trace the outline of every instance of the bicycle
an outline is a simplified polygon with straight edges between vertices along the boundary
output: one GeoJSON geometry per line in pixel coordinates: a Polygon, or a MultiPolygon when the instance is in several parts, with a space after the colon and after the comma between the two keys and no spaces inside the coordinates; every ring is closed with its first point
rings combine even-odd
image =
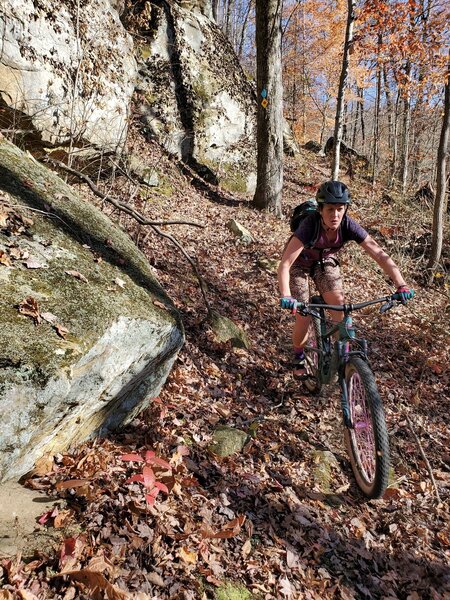
{"type": "Polygon", "coordinates": [[[297,311],[304,316],[311,316],[308,343],[304,349],[306,360],[306,377],[304,384],[311,394],[319,394],[323,385],[331,383],[337,375],[341,391],[341,404],[343,419],[345,444],[357,485],[366,497],[373,499],[382,497],[388,485],[390,462],[389,442],[383,406],[371,368],[368,361],[368,345],[365,339],[357,337],[351,313],[375,304],[384,303],[379,312],[383,313],[402,301],[399,293],[356,304],[330,305],[325,303],[321,296],[313,296],[308,303],[298,302],[297,311]],[[325,316],[326,309],[341,311],[345,314],[341,322],[329,325],[325,316]],[[339,336],[333,344],[334,334],[339,336]]]}

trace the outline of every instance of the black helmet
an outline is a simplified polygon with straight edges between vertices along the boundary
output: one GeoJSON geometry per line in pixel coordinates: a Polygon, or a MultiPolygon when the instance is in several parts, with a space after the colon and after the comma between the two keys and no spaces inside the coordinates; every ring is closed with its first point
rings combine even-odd
{"type": "Polygon", "coordinates": [[[350,193],[347,186],[342,182],[330,180],[321,184],[316,195],[316,199],[319,204],[343,204],[347,205],[351,204],[350,193]]]}

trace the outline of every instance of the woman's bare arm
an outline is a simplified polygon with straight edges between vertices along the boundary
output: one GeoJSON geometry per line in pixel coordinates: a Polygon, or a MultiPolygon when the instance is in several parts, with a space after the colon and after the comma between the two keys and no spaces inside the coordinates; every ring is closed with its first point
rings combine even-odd
{"type": "Polygon", "coordinates": [[[291,266],[304,248],[303,244],[297,237],[293,236],[288,243],[283,253],[278,269],[278,282],[280,294],[283,297],[291,296],[290,287],[289,271],[291,266]]]}
{"type": "Polygon", "coordinates": [[[364,241],[360,245],[364,250],[381,268],[391,279],[395,286],[398,288],[406,285],[403,277],[398,267],[392,259],[378,244],[369,234],[364,241]]]}

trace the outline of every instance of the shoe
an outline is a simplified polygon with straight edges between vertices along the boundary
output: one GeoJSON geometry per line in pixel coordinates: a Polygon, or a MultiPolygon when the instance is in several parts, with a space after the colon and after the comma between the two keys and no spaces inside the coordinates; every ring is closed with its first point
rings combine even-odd
{"type": "Polygon", "coordinates": [[[295,354],[292,362],[293,376],[294,380],[299,381],[303,381],[308,380],[309,376],[306,371],[306,366],[305,353],[295,354]],[[300,373],[297,371],[304,371],[300,373]]]}

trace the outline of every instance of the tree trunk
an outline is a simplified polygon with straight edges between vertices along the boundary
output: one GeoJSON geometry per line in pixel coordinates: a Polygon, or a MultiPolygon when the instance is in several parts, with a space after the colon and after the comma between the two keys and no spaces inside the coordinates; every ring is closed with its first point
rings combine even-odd
{"type": "MultiPolygon", "coordinates": [[[[404,194],[406,191],[408,179],[409,161],[410,132],[411,118],[411,90],[407,87],[405,88],[403,102],[403,120],[402,135],[401,158],[401,171],[402,193],[404,194]]],[[[411,72],[411,65],[408,59],[405,70],[405,78],[408,82],[411,72]]]]}
{"type": "Polygon", "coordinates": [[[356,148],[356,138],[358,129],[359,107],[359,103],[357,100],[352,102],[352,122],[353,126],[352,131],[352,139],[351,146],[352,148],[356,148]]]}
{"type": "MultiPolygon", "coordinates": [[[[307,117],[306,110],[307,80],[308,76],[306,66],[306,55],[307,57],[306,47],[307,31],[304,6],[302,4],[301,28],[302,26],[301,48],[299,52],[301,56],[302,66],[302,73],[301,77],[302,81],[302,142],[304,145],[307,141],[307,117]]],[[[297,37],[296,39],[296,47],[297,45],[297,37]]]]}
{"type": "Polygon", "coordinates": [[[356,89],[357,95],[357,99],[355,102],[356,106],[354,124],[353,131],[352,144],[352,148],[356,148],[357,142],[357,138],[359,123],[359,118],[361,122],[361,131],[362,139],[360,147],[361,152],[364,154],[365,136],[364,126],[363,111],[364,95],[363,88],[359,88],[358,85],[356,89]]]}
{"type": "Polygon", "coordinates": [[[395,105],[394,117],[393,122],[393,136],[392,157],[390,179],[390,186],[393,188],[397,173],[398,153],[398,141],[399,119],[400,92],[398,90],[395,105]]]}
{"type": "Polygon", "coordinates": [[[402,191],[403,195],[406,192],[408,180],[409,162],[410,133],[411,117],[411,102],[409,90],[403,102],[403,121],[401,157],[402,160],[401,165],[401,171],[402,191]]]}
{"type": "Polygon", "coordinates": [[[252,7],[252,0],[248,0],[248,4],[246,10],[241,32],[239,45],[237,55],[238,53],[239,60],[240,58],[241,60],[243,51],[245,39],[245,35],[247,30],[248,21],[249,17],[252,7]]]}
{"type": "Polygon", "coordinates": [[[257,83],[258,97],[257,126],[257,184],[253,202],[254,206],[260,209],[268,209],[281,217],[281,200],[283,180],[283,114],[281,66],[281,24],[282,4],[281,0],[256,0],[256,7],[257,83]]]}
{"type": "Polygon", "coordinates": [[[326,106],[324,110],[322,113],[322,122],[321,127],[320,138],[319,143],[320,141],[320,145],[323,149],[324,144],[324,140],[326,127],[327,121],[327,117],[326,106]]]}
{"type": "Polygon", "coordinates": [[[227,0],[227,4],[225,20],[225,34],[234,47],[234,42],[232,38],[232,20],[231,16],[233,4],[234,4],[234,0],[227,0]]]}
{"type": "Polygon", "coordinates": [[[353,28],[355,17],[355,10],[356,0],[347,0],[348,8],[347,20],[344,47],[341,71],[339,85],[337,100],[334,135],[334,145],[332,169],[332,179],[337,180],[339,175],[340,147],[342,139],[343,121],[343,113],[344,95],[348,77],[349,65],[349,52],[353,37],[353,28]]]}
{"type": "Polygon", "coordinates": [[[389,84],[387,72],[386,65],[384,65],[382,70],[383,74],[384,92],[386,100],[387,115],[388,125],[388,150],[393,149],[394,143],[395,141],[394,137],[393,124],[393,111],[392,96],[389,84]]]}
{"type": "MultiPolygon", "coordinates": [[[[372,185],[376,184],[375,183],[378,172],[379,152],[379,141],[380,129],[379,125],[380,117],[381,87],[381,67],[378,62],[377,69],[376,90],[375,113],[374,117],[373,136],[372,170],[372,185]]],[[[381,56],[382,41],[382,37],[380,33],[378,36],[378,56],[381,56]]]]}
{"type": "Polygon", "coordinates": [[[362,149],[362,153],[365,154],[365,131],[364,110],[364,90],[363,88],[359,88],[359,95],[361,99],[360,108],[360,113],[361,131],[362,141],[361,145],[362,149]]]}
{"type": "Polygon", "coordinates": [[[432,242],[428,267],[430,270],[429,285],[433,282],[435,272],[439,264],[442,252],[443,238],[443,228],[444,212],[446,204],[447,181],[446,166],[448,154],[448,150],[450,126],[450,77],[449,75],[445,86],[444,101],[444,113],[438,150],[437,163],[437,170],[436,193],[433,216],[432,238],[432,242]]]}
{"type": "Polygon", "coordinates": [[[343,115],[343,121],[342,136],[342,140],[346,143],[348,143],[347,134],[348,136],[348,101],[344,100],[343,115]]]}
{"type": "Polygon", "coordinates": [[[212,13],[214,21],[217,23],[218,21],[218,0],[211,0],[212,13]]]}

